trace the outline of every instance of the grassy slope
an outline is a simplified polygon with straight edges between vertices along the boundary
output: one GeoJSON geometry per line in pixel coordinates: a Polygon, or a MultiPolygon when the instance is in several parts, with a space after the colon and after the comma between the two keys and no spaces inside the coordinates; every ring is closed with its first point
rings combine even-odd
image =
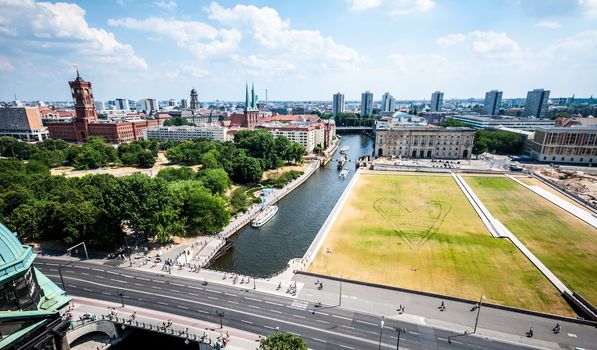
{"type": "MultiPolygon", "coordinates": [[[[348,278],[475,299],[484,294],[490,302],[567,315],[572,313],[556,290],[509,241],[492,238],[452,178],[448,176],[362,175],[327,238],[309,271],[337,276],[341,272],[348,278]],[[393,227],[399,227],[401,220],[407,222],[409,218],[396,219],[393,226],[372,206],[378,198],[394,199],[411,210],[427,203],[431,200],[440,200],[452,207],[434,235],[418,249],[411,249],[393,227]],[[333,254],[326,253],[326,247],[332,248],[333,254]]],[[[425,226],[425,213],[417,212],[420,226],[425,226]]]]}
{"type": "Polygon", "coordinates": [[[467,177],[466,180],[494,216],[500,220],[510,230],[554,273],[571,289],[578,292],[597,306],[597,230],[522,186],[507,178],[489,178],[467,177]]]}

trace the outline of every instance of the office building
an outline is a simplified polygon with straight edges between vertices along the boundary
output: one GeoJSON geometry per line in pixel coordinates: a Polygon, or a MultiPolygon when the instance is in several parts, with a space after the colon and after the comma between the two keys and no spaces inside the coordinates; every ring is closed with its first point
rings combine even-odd
{"type": "Polygon", "coordinates": [[[554,126],[554,121],[546,119],[542,120],[538,119],[509,117],[504,116],[496,117],[489,117],[473,115],[455,115],[450,118],[460,121],[473,128],[478,129],[496,129],[503,127],[516,129],[533,130],[542,127],[554,126]]]}
{"type": "Polygon", "coordinates": [[[325,126],[321,123],[299,124],[292,124],[276,122],[272,122],[270,123],[265,123],[259,126],[260,127],[270,132],[275,137],[284,137],[293,142],[303,145],[307,154],[312,153],[316,145],[320,145],[325,147],[325,126]]]}
{"type": "Polygon", "coordinates": [[[344,95],[339,92],[333,95],[333,99],[332,110],[333,116],[335,116],[339,113],[343,113],[345,112],[345,108],[344,95]]]}
{"type": "Polygon", "coordinates": [[[394,112],[396,108],[396,104],[395,100],[392,95],[390,95],[387,91],[382,97],[381,113],[382,112],[394,112]]]}
{"type": "Polygon", "coordinates": [[[573,163],[590,165],[591,166],[597,163],[597,126],[573,126],[571,127],[550,127],[540,128],[536,130],[531,143],[531,157],[539,161],[554,163],[573,163]]]}
{"type": "Polygon", "coordinates": [[[550,91],[542,89],[535,89],[529,92],[528,91],[523,114],[524,117],[532,117],[542,119],[547,117],[547,112],[548,102],[550,91]]]}
{"type": "Polygon", "coordinates": [[[403,127],[399,126],[395,127],[376,129],[375,150],[376,157],[387,157],[391,156],[396,157],[416,158],[439,159],[470,159],[472,151],[475,132],[472,128],[464,127],[449,128],[437,127],[403,127]]]}
{"type": "Polygon", "coordinates": [[[494,90],[486,92],[484,106],[484,115],[498,115],[502,98],[502,91],[494,90]]]}
{"type": "Polygon", "coordinates": [[[443,99],[444,93],[440,91],[437,91],[432,93],[430,109],[431,112],[437,112],[441,111],[443,102],[443,99]]]}
{"type": "Polygon", "coordinates": [[[130,109],[129,103],[128,99],[117,98],[116,100],[115,98],[115,109],[118,110],[129,111],[130,109]]]}
{"type": "Polygon", "coordinates": [[[148,116],[158,111],[159,109],[157,100],[149,98],[150,99],[145,99],[141,100],[141,103],[140,110],[145,112],[148,116]]]}
{"type": "Polygon", "coordinates": [[[360,110],[360,116],[363,117],[370,116],[372,115],[373,107],[372,109],[373,103],[373,95],[371,92],[367,91],[363,93],[362,94],[360,110]]]}
{"type": "Polygon", "coordinates": [[[181,99],[180,102],[180,108],[184,109],[189,108],[189,100],[187,99],[181,99]]]}
{"type": "Polygon", "coordinates": [[[180,141],[203,138],[211,140],[225,142],[227,136],[228,128],[223,127],[216,125],[201,125],[197,126],[156,126],[147,128],[144,137],[149,140],[168,141],[180,141]]]}
{"type": "Polygon", "coordinates": [[[12,107],[6,106],[1,108],[0,109],[0,136],[10,136],[21,140],[30,141],[41,141],[48,138],[49,132],[47,128],[42,125],[42,117],[38,107],[12,107]]]}
{"type": "Polygon", "coordinates": [[[94,103],[95,105],[96,111],[105,111],[106,109],[106,105],[104,101],[97,101],[97,99],[94,103]]]}

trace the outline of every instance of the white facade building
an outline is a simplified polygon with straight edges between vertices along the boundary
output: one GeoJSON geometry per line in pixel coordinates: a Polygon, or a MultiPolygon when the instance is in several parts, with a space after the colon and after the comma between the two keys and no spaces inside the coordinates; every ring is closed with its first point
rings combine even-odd
{"type": "Polygon", "coordinates": [[[202,125],[200,126],[161,126],[149,127],[145,132],[145,139],[163,141],[180,141],[203,138],[211,140],[225,142],[227,136],[228,128],[214,125],[202,125]]]}

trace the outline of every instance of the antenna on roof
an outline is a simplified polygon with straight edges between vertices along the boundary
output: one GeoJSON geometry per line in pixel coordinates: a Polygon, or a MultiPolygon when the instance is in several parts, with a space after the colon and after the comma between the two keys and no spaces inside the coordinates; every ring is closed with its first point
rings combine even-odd
{"type": "Polygon", "coordinates": [[[73,70],[74,69],[76,70],[77,78],[80,78],[80,75],[78,70],[78,66],[77,64],[73,64],[72,68],[73,66],[73,70]]]}

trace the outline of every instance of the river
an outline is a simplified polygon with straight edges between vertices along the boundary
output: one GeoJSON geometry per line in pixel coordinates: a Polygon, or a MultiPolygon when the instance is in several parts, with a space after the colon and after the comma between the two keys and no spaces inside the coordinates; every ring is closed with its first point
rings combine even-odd
{"type": "MultiPolygon", "coordinates": [[[[269,222],[260,228],[255,229],[249,225],[232,237],[233,247],[213,264],[213,268],[260,277],[266,277],[283,270],[291,259],[303,256],[355,172],[354,162],[359,156],[372,154],[373,148],[373,140],[362,134],[342,134],[341,147],[349,145],[348,159],[352,161],[346,164],[350,172],[345,181],[338,177],[337,163],[332,161],[325,167],[319,169],[303,184],[288,195],[278,203],[279,210],[276,216],[269,222]]],[[[338,150],[332,159],[336,160],[339,156],[338,150]]]]}

